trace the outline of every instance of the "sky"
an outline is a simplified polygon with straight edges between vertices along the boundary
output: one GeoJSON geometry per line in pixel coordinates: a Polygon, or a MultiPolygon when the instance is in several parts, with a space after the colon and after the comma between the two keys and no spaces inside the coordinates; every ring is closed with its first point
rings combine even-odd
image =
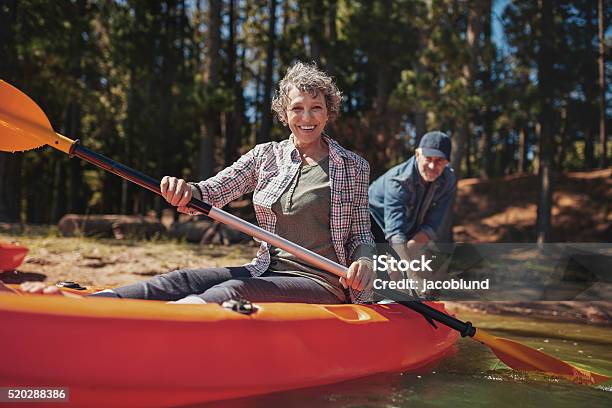
{"type": "Polygon", "coordinates": [[[501,22],[501,17],[505,8],[511,0],[493,0],[493,13],[491,21],[492,23],[492,39],[495,44],[500,51],[504,54],[507,52],[508,45],[505,39],[505,36],[501,22]]]}

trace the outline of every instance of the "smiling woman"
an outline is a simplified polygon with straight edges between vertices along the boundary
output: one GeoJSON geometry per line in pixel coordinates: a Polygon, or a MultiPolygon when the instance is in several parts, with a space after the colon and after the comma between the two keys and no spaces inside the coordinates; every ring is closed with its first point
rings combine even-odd
{"type": "Polygon", "coordinates": [[[347,277],[341,279],[308,263],[281,249],[264,242],[252,264],[222,271],[206,269],[175,272],[129,288],[119,288],[116,292],[125,297],[141,297],[158,288],[177,287],[176,281],[189,282],[189,289],[178,293],[172,298],[195,295],[205,301],[223,301],[236,296],[257,301],[289,301],[313,303],[331,303],[370,300],[374,274],[369,256],[373,251],[373,240],[369,231],[367,196],[369,166],[365,160],[344,149],[323,132],[328,121],[336,119],[340,110],[341,94],[331,78],[315,66],[298,62],[290,68],[280,82],[272,107],[278,119],[292,131],[287,140],[258,145],[234,164],[211,179],[197,183],[189,183],[169,177],[162,179],[161,191],[165,198],[182,212],[190,212],[185,206],[193,195],[219,208],[243,194],[254,191],[253,200],[258,221],[261,227],[329,259],[350,267],[347,277]]]}
{"type": "MultiPolygon", "coordinates": [[[[364,159],[345,149],[324,133],[326,124],[337,117],[340,109],[341,94],[331,78],[315,66],[298,62],[290,68],[280,84],[272,107],[281,122],[289,127],[291,133],[286,140],[257,145],[232,165],[208,180],[192,183],[173,177],[165,176],[160,183],[161,195],[181,212],[196,216],[197,211],[186,207],[193,197],[219,208],[247,193],[253,192],[253,202],[258,223],[264,229],[330,260],[348,267],[347,277],[340,278],[279,248],[262,241],[256,257],[251,263],[242,266],[177,270],[142,282],[91,295],[173,301],[184,303],[221,302],[240,298],[256,302],[337,303],[370,301],[374,278],[371,257],[375,249],[371,234],[367,194],[369,179],[369,165],[364,159]]],[[[31,292],[41,292],[41,287],[26,285],[24,289],[31,292]]]]}

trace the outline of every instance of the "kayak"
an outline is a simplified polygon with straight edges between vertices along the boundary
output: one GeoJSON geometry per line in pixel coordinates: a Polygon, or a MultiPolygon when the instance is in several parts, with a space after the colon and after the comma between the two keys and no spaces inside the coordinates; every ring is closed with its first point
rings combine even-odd
{"type": "MultiPolygon", "coordinates": [[[[272,303],[254,304],[252,314],[243,314],[216,304],[194,305],[176,305],[153,301],[98,298],[77,299],[59,296],[0,294],[0,342],[3,355],[0,367],[0,386],[23,386],[68,387],[71,406],[172,406],[234,398],[334,383],[385,372],[405,372],[431,365],[453,351],[459,334],[444,326],[434,327],[419,314],[397,304],[355,305],[327,305],[272,303]]],[[[443,303],[429,303],[432,307],[444,311],[443,303]]]]}
{"type": "Polygon", "coordinates": [[[0,271],[8,271],[16,269],[23,261],[28,251],[29,250],[25,247],[15,244],[4,243],[0,242],[0,271]]]}

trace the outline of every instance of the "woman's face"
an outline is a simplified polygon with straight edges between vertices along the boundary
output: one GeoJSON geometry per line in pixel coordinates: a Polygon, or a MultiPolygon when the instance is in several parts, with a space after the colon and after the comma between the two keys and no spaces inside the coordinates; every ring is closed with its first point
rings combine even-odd
{"type": "Polygon", "coordinates": [[[325,127],[328,117],[325,98],[322,92],[319,92],[316,97],[312,97],[310,93],[301,91],[294,87],[292,87],[288,95],[289,99],[289,103],[287,109],[287,119],[289,127],[299,143],[304,144],[313,143],[319,139],[325,127]]]}

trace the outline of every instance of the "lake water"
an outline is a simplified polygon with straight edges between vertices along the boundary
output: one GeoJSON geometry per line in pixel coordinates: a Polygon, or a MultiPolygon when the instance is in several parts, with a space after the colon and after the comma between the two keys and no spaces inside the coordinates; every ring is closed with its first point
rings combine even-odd
{"type": "MultiPolygon", "coordinates": [[[[463,339],[458,342],[456,352],[432,367],[423,368],[420,372],[384,374],[338,384],[200,405],[204,407],[327,407],[331,408],[350,407],[466,407],[483,406],[534,407],[612,407],[612,382],[597,386],[587,386],[574,384],[565,380],[539,374],[518,372],[510,369],[500,362],[488,348],[470,339],[463,339]]],[[[464,320],[471,320],[475,326],[502,337],[509,338],[539,349],[578,366],[612,376],[612,328],[554,322],[517,317],[489,315],[462,312],[458,317],[464,320]]]]}

